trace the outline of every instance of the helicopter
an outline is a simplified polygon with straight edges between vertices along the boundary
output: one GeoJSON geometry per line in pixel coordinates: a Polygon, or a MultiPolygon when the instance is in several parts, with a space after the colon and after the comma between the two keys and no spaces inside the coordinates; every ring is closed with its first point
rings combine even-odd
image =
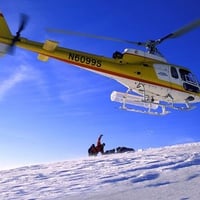
{"type": "Polygon", "coordinates": [[[65,31],[53,29],[48,29],[48,31],[75,35],[119,42],[127,43],[146,48],[145,52],[138,49],[126,48],[123,52],[115,51],[111,57],[107,57],[72,49],[61,47],[59,47],[57,41],[47,40],[43,43],[36,41],[30,40],[21,36],[21,32],[25,29],[28,19],[27,15],[22,15],[20,24],[16,35],[12,35],[8,25],[2,13],[0,13],[0,43],[6,46],[5,50],[0,52],[1,55],[8,53],[16,46],[36,53],[38,54],[38,60],[46,62],[50,58],[65,62],[72,65],[98,74],[113,79],[126,87],[126,91],[113,91],[110,96],[111,100],[121,104],[120,108],[124,110],[128,111],[161,116],[171,113],[172,110],[188,111],[194,109],[196,103],[200,102],[200,83],[192,72],[188,68],[169,63],[156,47],[166,40],[176,38],[200,26],[200,19],[182,27],[176,31],[155,40],[149,40],[142,42],[137,42],[108,37],[94,35],[71,31],[65,31]]]}

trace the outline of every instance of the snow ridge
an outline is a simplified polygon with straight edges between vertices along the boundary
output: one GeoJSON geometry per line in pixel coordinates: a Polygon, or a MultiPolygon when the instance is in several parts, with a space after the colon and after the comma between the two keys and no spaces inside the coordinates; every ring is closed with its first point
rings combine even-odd
{"type": "Polygon", "coordinates": [[[68,161],[50,164],[45,164],[29,166],[8,170],[0,171],[0,200],[26,200],[47,199],[54,200],[63,199],[78,200],[95,199],[95,198],[108,200],[115,199],[113,200],[123,199],[127,200],[138,199],[162,199],[167,200],[171,199],[184,200],[188,199],[199,200],[200,196],[199,186],[200,180],[200,143],[193,143],[189,144],[178,145],[161,148],[154,148],[141,151],[137,151],[133,153],[125,153],[85,158],[78,160],[68,161]]]}

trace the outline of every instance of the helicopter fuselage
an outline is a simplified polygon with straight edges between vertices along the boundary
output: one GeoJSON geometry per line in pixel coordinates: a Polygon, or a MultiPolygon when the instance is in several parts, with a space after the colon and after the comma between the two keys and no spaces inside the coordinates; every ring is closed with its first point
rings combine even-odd
{"type": "MultiPolygon", "coordinates": [[[[19,33],[15,36],[12,35],[2,14],[0,16],[0,23],[4,30],[3,32],[0,32],[0,43],[6,45],[11,46],[15,45],[24,49],[34,52],[38,54],[38,59],[42,61],[46,61],[50,58],[56,59],[81,68],[87,70],[97,73],[115,80],[123,85],[127,88],[127,92],[123,93],[114,91],[111,95],[111,100],[122,103],[124,109],[137,112],[138,110],[126,108],[126,104],[129,104],[149,109],[146,113],[153,114],[157,112],[151,112],[151,109],[157,109],[159,106],[162,110],[161,114],[168,114],[165,109],[169,107],[173,109],[188,110],[192,108],[189,104],[200,102],[200,87],[199,83],[189,69],[169,63],[161,56],[134,49],[125,49],[124,52],[114,52],[112,57],[106,57],[67,48],[59,47],[57,42],[48,40],[44,43],[33,41],[20,37],[19,33]],[[187,108],[178,107],[174,106],[174,104],[185,104],[187,108]]],[[[24,25],[20,27],[22,31],[24,25]]]]}
{"type": "MultiPolygon", "coordinates": [[[[160,101],[178,103],[185,103],[186,99],[192,103],[200,102],[200,87],[197,81],[189,69],[168,63],[164,58],[156,55],[152,55],[140,50],[132,49],[126,49],[121,53],[117,52],[118,55],[114,54],[111,58],[65,48],[59,47],[57,42],[48,40],[44,44],[23,38],[21,38],[20,41],[16,42],[16,46],[38,53],[38,59],[42,61],[47,61],[50,57],[76,66],[102,75],[113,79],[119,82],[129,89],[128,90],[147,97],[156,101],[160,101]]],[[[10,43],[10,39],[0,38],[0,42],[6,44],[10,43]]]]}

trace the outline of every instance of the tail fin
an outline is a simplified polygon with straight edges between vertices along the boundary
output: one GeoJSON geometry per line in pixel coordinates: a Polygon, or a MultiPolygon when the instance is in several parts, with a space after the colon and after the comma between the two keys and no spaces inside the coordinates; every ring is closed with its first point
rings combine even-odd
{"type": "Polygon", "coordinates": [[[7,38],[12,38],[12,35],[5,19],[2,13],[0,13],[0,37],[7,38]]]}

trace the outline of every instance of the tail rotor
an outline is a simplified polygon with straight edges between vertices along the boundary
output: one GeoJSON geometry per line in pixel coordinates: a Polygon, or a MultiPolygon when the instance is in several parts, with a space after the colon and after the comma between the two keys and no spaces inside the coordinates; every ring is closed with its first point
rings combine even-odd
{"type": "Polygon", "coordinates": [[[17,32],[16,33],[16,34],[13,38],[11,44],[10,44],[8,52],[11,53],[13,53],[13,50],[15,45],[17,41],[20,41],[21,32],[24,30],[27,24],[28,20],[28,16],[24,14],[21,14],[19,27],[17,32]]]}

